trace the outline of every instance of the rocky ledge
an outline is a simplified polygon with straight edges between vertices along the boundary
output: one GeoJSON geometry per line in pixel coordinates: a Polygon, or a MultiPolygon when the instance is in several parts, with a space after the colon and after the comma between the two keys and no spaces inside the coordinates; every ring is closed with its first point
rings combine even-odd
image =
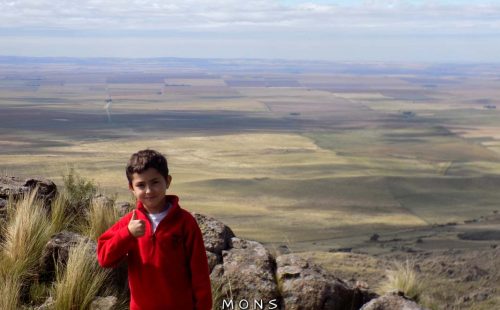
{"type": "MultiPolygon", "coordinates": [[[[279,254],[273,256],[265,246],[259,242],[238,238],[229,227],[216,219],[197,213],[192,213],[202,230],[209,265],[216,309],[254,309],[321,310],[325,309],[346,310],[359,309],[382,310],[425,309],[398,293],[379,296],[363,287],[353,286],[309,261],[293,253],[279,254]]],[[[38,279],[43,282],[53,282],[56,265],[64,266],[68,258],[69,248],[86,238],[71,231],[63,231],[51,237],[46,246],[40,259],[38,279]]],[[[49,201],[53,198],[57,190],[53,182],[41,179],[22,180],[14,178],[0,178],[0,205],[5,206],[8,196],[19,196],[38,186],[41,190],[42,199],[49,201]]],[[[127,267],[123,265],[112,271],[109,285],[122,294],[128,294],[127,267]]],[[[91,309],[113,309],[118,301],[117,296],[103,296],[96,298],[91,309]]],[[[122,214],[127,207],[122,204],[114,204],[122,214]]],[[[49,300],[37,309],[49,309],[51,301],[49,298],[49,300]]],[[[94,243],[92,251],[96,250],[95,242],[87,240],[94,243]]]]}

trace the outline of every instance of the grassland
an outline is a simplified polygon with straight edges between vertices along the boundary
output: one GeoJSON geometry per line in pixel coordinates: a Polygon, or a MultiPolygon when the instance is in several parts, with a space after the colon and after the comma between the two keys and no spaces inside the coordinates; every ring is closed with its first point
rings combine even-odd
{"type": "Polygon", "coordinates": [[[40,174],[61,183],[61,176],[72,166],[110,193],[118,193],[119,199],[130,200],[122,168],[132,152],[145,148],[155,148],[168,155],[174,180],[171,191],[179,195],[185,208],[214,216],[229,224],[239,236],[271,243],[286,243],[298,250],[325,249],[364,241],[374,232],[393,232],[453,221],[461,221],[497,210],[500,193],[494,189],[500,184],[500,112],[496,109],[486,109],[485,104],[495,104],[499,94],[493,77],[487,73],[470,76],[464,71],[453,75],[434,73],[432,67],[406,65],[404,71],[387,66],[382,73],[359,73],[358,67],[337,73],[325,73],[314,67],[302,69],[300,73],[286,73],[278,66],[263,70],[255,63],[253,68],[233,66],[231,70],[183,64],[173,69],[160,65],[134,64],[83,66],[69,64],[1,65],[0,84],[0,172],[23,176],[40,174]]]}

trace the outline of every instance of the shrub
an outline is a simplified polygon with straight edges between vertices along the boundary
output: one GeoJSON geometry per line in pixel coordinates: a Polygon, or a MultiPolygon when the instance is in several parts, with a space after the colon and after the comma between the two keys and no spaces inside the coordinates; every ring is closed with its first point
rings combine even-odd
{"type": "Polygon", "coordinates": [[[83,204],[88,207],[93,197],[97,192],[97,187],[94,182],[83,177],[72,168],[70,168],[67,175],[63,175],[63,181],[64,193],[69,202],[73,204],[83,204]]]}
{"type": "Polygon", "coordinates": [[[86,221],[86,216],[93,198],[97,194],[98,189],[94,182],[83,177],[72,168],[71,167],[67,175],[63,175],[63,190],[61,199],[64,199],[65,209],[63,218],[67,216],[71,216],[68,228],[75,230],[82,230],[82,226],[84,226],[86,221]]]}

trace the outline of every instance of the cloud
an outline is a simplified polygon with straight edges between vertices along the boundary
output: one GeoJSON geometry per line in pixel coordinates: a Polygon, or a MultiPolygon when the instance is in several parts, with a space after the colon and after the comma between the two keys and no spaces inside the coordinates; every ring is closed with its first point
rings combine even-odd
{"type": "Polygon", "coordinates": [[[1,0],[0,5],[0,28],[15,30],[20,29],[35,29],[79,31],[105,30],[114,31],[226,31],[230,32],[247,31],[350,31],[355,32],[374,31],[390,33],[407,32],[431,32],[440,31],[455,32],[468,31],[473,33],[482,32],[498,32],[500,28],[500,5],[492,3],[479,2],[451,5],[441,1],[415,1],[379,0],[359,1],[349,6],[340,0],[337,5],[314,1],[299,1],[287,2],[256,0],[239,1],[235,0],[196,0],[174,1],[146,0],[66,0],[62,1],[44,0],[1,0]]]}

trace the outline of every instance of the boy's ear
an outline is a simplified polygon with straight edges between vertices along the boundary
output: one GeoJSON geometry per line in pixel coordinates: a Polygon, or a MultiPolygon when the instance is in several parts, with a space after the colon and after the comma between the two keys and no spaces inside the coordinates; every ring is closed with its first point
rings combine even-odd
{"type": "Polygon", "coordinates": [[[168,175],[166,181],[166,185],[167,189],[168,189],[172,180],[172,176],[170,175],[168,175]]]}
{"type": "Polygon", "coordinates": [[[133,187],[131,183],[128,184],[129,190],[133,191],[133,187]]]}

